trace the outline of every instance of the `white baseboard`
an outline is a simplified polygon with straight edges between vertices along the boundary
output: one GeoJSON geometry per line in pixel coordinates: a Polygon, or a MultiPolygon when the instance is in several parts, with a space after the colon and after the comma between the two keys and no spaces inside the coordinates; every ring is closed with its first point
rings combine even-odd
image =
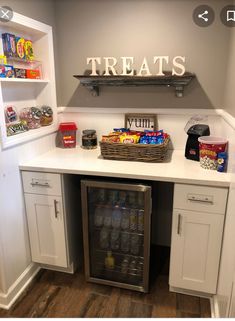
{"type": "Polygon", "coordinates": [[[0,308],[5,309],[10,309],[10,308],[33,279],[36,275],[39,272],[40,268],[37,264],[33,263],[31,263],[19,277],[13,284],[9,289],[7,293],[0,293],[0,308]]]}
{"type": "Polygon", "coordinates": [[[194,296],[210,299],[212,298],[212,294],[208,293],[201,292],[192,290],[188,290],[176,287],[170,286],[169,288],[170,292],[172,292],[184,294],[192,296],[194,296]]]}
{"type": "Polygon", "coordinates": [[[73,263],[66,268],[59,267],[47,265],[48,264],[39,264],[39,266],[43,269],[51,270],[55,271],[68,273],[70,274],[74,274],[74,273],[76,269],[76,268],[73,263]]]}

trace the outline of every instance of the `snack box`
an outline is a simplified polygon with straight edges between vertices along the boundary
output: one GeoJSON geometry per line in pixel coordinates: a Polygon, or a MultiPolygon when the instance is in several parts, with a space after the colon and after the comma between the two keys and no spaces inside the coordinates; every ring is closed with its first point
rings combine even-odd
{"type": "Polygon", "coordinates": [[[11,136],[28,131],[28,127],[27,126],[24,122],[20,121],[17,122],[8,124],[6,124],[7,136],[11,136]]]}
{"type": "Polygon", "coordinates": [[[15,76],[15,78],[26,78],[26,69],[18,68],[14,68],[15,76]]]}
{"type": "Polygon", "coordinates": [[[15,110],[14,106],[7,106],[5,109],[5,113],[6,123],[11,123],[17,121],[17,117],[18,119],[16,108],[15,110]]]}
{"type": "Polygon", "coordinates": [[[26,69],[26,78],[35,79],[40,79],[40,71],[38,70],[32,70],[26,69]]]}
{"type": "Polygon", "coordinates": [[[16,49],[17,57],[21,59],[25,59],[25,46],[24,48],[25,43],[25,39],[21,37],[17,37],[17,36],[15,37],[16,43],[16,49]]]}
{"type": "Polygon", "coordinates": [[[0,78],[6,78],[5,69],[5,65],[0,65],[0,78]]]}
{"type": "Polygon", "coordinates": [[[14,71],[14,67],[10,65],[5,65],[5,74],[6,78],[14,78],[14,74],[15,76],[14,71]]]}
{"type": "Polygon", "coordinates": [[[2,34],[3,47],[4,55],[7,57],[17,57],[16,46],[16,42],[15,35],[9,33],[6,33],[2,34]]]}
{"type": "Polygon", "coordinates": [[[33,45],[31,40],[25,40],[24,45],[25,56],[27,60],[32,61],[34,60],[33,45]]]}

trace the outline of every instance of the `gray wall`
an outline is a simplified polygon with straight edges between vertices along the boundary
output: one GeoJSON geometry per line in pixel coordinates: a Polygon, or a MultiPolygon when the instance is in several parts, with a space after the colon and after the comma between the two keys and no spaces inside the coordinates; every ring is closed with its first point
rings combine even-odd
{"type": "Polygon", "coordinates": [[[55,15],[54,0],[0,0],[0,6],[5,5],[9,6],[16,12],[37,20],[50,25],[55,28],[55,15]]]}
{"type": "Polygon", "coordinates": [[[227,57],[229,45],[229,29],[221,24],[219,17],[220,10],[230,1],[224,0],[207,0],[207,4],[211,5],[216,10],[216,20],[212,26],[205,28],[197,27],[192,20],[192,11],[200,4],[204,4],[204,0],[134,0],[56,0],[56,18],[58,37],[58,47],[59,63],[57,67],[59,71],[59,93],[58,106],[100,107],[181,108],[223,108],[223,95],[226,75],[227,57]],[[173,89],[155,87],[153,88],[129,88],[103,87],[99,97],[92,97],[82,86],[78,87],[79,81],[73,78],[73,74],[83,74],[87,68],[86,57],[95,56],[134,56],[136,61],[137,69],[145,55],[150,62],[154,55],[168,55],[172,57],[176,55],[182,55],[187,57],[187,70],[196,73],[198,79],[190,84],[186,90],[184,99],[175,99],[173,89]]]}
{"type": "Polygon", "coordinates": [[[229,50],[229,56],[227,72],[226,87],[224,99],[224,109],[229,112],[229,113],[235,117],[235,95],[234,91],[235,87],[235,40],[235,30],[234,27],[231,31],[231,38],[229,50]]]}

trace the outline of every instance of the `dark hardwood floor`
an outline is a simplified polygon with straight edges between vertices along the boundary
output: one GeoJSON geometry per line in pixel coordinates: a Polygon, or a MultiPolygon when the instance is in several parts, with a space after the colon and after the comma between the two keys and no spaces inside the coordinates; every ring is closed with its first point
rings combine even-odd
{"type": "Polygon", "coordinates": [[[136,292],[107,286],[103,286],[85,282],[84,272],[78,272],[73,275],[45,270],[39,273],[37,277],[27,290],[23,293],[19,299],[9,311],[0,309],[0,317],[65,317],[69,318],[76,317],[141,317],[188,317],[210,317],[210,307],[209,300],[180,294],[170,293],[168,285],[168,275],[163,273],[158,275],[151,283],[150,292],[146,294],[136,292]]]}

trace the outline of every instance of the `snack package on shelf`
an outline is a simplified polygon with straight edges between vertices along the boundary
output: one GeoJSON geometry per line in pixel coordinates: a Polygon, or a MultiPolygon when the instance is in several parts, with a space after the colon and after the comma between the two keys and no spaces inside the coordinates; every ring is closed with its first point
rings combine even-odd
{"type": "Polygon", "coordinates": [[[0,78],[6,78],[5,69],[5,65],[1,64],[3,65],[0,65],[0,78]]]}
{"type": "Polygon", "coordinates": [[[21,59],[25,59],[25,39],[21,37],[16,36],[15,38],[16,42],[16,47],[17,57],[21,59]]]}
{"type": "Polygon", "coordinates": [[[6,65],[7,64],[7,60],[5,55],[0,55],[0,65],[6,65]]]}
{"type": "Polygon", "coordinates": [[[6,123],[12,123],[18,120],[18,117],[17,112],[14,106],[6,106],[5,109],[5,115],[6,123]]]}
{"type": "Polygon", "coordinates": [[[7,136],[12,136],[17,134],[22,133],[28,130],[28,127],[26,123],[21,121],[19,121],[17,112],[15,107],[13,106],[7,106],[6,105],[5,110],[6,128],[7,136]]]}
{"type": "Polygon", "coordinates": [[[15,78],[26,78],[26,69],[20,68],[14,68],[15,78]]]}
{"type": "Polygon", "coordinates": [[[5,77],[8,78],[13,78],[14,76],[14,67],[11,65],[5,65],[5,77]]]}
{"type": "Polygon", "coordinates": [[[25,122],[21,121],[16,122],[7,124],[6,123],[7,136],[11,136],[22,133],[28,131],[28,127],[25,122]]]}
{"type": "Polygon", "coordinates": [[[34,59],[33,45],[31,40],[25,40],[24,45],[25,54],[26,60],[33,61],[34,59]]]}
{"type": "Polygon", "coordinates": [[[16,46],[16,42],[15,35],[8,33],[3,33],[2,36],[3,47],[4,55],[7,57],[17,57],[16,46]]]}
{"type": "Polygon", "coordinates": [[[13,78],[14,76],[14,70],[13,66],[9,65],[0,65],[0,78],[13,78]]]}
{"type": "Polygon", "coordinates": [[[39,79],[41,78],[40,74],[40,70],[36,69],[26,69],[26,78],[33,79],[39,79]]]}

